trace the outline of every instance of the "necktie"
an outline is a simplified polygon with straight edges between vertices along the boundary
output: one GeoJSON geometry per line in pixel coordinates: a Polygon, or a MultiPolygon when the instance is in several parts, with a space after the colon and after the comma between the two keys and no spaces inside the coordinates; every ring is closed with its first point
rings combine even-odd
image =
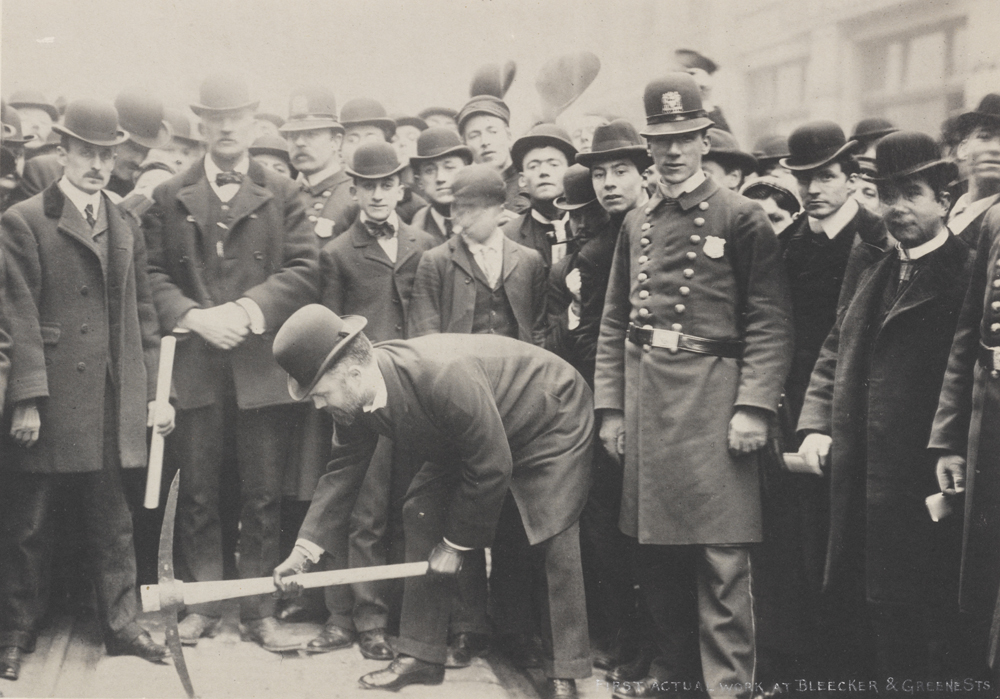
{"type": "Polygon", "coordinates": [[[93,205],[88,203],[85,207],[84,212],[85,217],[90,227],[93,228],[96,224],[96,218],[94,212],[93,205]]]}
{"type": "Polygon", "coordinates": [[[484,273],[491,288],[496,288],[500,274],[500,266],[497,262],[497,255],[496,251],[488,247],[484,246],[479,249],[477,257],[484,273]]]}
{"type": "Polygon", "coordinates": [[[216,175],[216,185],[220,187],[230,184],[240,185],[243,180],[243,174],[235,171],[231,171],[227,172],[222,172],[216,175]]]}
{"type": "Polygon", "coordinates": [[[388,221],[378,222],[366,219],[365,224],[370,234],[376,238],[392,238],[394,235],[394,228],[388,221]]]}
{"type": "Polygon", "coordinates": [[[451,238],[454,233],[452,219],[448,217],[444,218],[446,238],[451,238]]]}

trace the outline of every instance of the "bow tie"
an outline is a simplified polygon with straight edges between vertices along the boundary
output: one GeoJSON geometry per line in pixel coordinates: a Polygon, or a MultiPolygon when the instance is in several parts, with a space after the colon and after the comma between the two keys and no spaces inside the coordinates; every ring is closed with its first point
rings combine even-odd
{"type": "Polygon", "coordinates": [[[216,185],[220,187],[231,184],[241,185],[244,175],[241,173],[233,171],[223,172],[217,174],[216,179],[216,185]]]}
{"type": "Polygon", "coordinates": [[[395,233],[393,226],[388,221],[378,222],[366,219],[365,224],[370,234],[376,238],[384,238],[388,239],[393,237],[395,233]]]}

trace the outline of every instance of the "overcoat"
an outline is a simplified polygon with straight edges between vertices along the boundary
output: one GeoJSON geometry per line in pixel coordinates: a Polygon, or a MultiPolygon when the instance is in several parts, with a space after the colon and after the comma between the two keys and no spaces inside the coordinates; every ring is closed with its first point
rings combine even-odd
{"type": "MultiPolygon", "coordinates": [[[[287,391],[287,376],[274,360],[271,349],[274,333],[293,311],[318,299],[318,251],[297,184],[251,161],[248,173],[235,197],[229,203],[231,222],[224,234],[209,230],[210,202],[214,194],[206,179],[203,160],[154,189],[154,204],[146,214],[143,225],[149,252],[149,275],[161,329],[169,333],[191,308],[209,308],[246,297],[256,302],[264,315],[266,332],[250,336],[228,354],[239,408],[247,409],[292,403],[287,391]],[[217,246],[204,244],[222,234],[217,246]]],[[[211,405],[220,399],[211,388],[219,383],[208,379],[225,365],[223,353],[192,333],[178,343],[173,376],[178,408],[189,409],[211,405]]]]}
{"type": "Polygon", "coordinates": [[[797,428],[832,436],[830,479],[830,527],[824,587],[829,590],[857,589],[855,560],[864,560],[865,587],[869,601],[904,604],[950,601],[957,588],[959,530],[956,522],[933,523],[923,500],[940,489],[935,474],[936,456],[926,448],[955,328],[969,276],[972,257],[967,245],[950,234],[946,243],[916,268],[911,281],[886,302],[886,288],[893,289],[899,273],[898,253],[893,249],[860,275],[855,289],[844,289],[850,299],[827,338],[813,372],[797,428]]]}
{"type": "Polygon", "coordinates": [[[625,411],[625,448],[621,530],[643,543],[671,545],[749,543],[761,540],[761,491],[756,456],[735,456],[728,451],[728,426],[736,408],[749,407],[775,412],[791,358],[790,306],[776,238],[759,206],[741,196],[720,188],[707,177],[697,188],[674,201],[665,201],[660,194],[626,216],[614,253],[599,340],[595,376],[595,408],[625,411]],[[625,339],[629,322],[720,341],[745,341],[742,360],[650,347],[649,352],[625,339]]]}
{"type": "MultiPolygon", "coordinates": [[[[6,394],[7,383],[10,370],[10,358],[12,347],[10,334],[11,330],[9,316],[10,314],[8,296],[6,264],[2,246],[0,246],[0,418],[4,411],[4,398],[6,394]]],[[[0,444],[0,450],[4,449],[0,444]]]]}
{"type": "Polygon", "coordinates": [[[564,531],[579,519],[590,484],[590,450],[593,427],[592,393],[584,380],[569,364],[543,349],[503,336],[438,334],[409,340],[381,343],[373,350],[387,389],[387,406],[361,416],[349,429],[337,425],[337,441],[352,446],[331,464],[331,471],[322,477],[299,535],[332,551],[349,515],[358,491],[379,434],[390,437],[396,445],[405,445],[425,464],[410,486],[412,492],[432,477],[457,477],[458,483],[449,507],[444,537],[461,547],[484,548],[490,545],[508,488],[516,501],[530,544],[535,545],[564,531]]]}
{"type": "Polygon", "coordinates": [[[12,374],[7,396],[8,406],[27,400],[37,400],[41,419],[40,441],[30,448],[10,446],[7,451],[16,469],[41,473],[99,472],[104,466],[104,412],[102,408],[109,375],[116,394],[118,443],[121,465],[126,468],[146,466],[146,404],[154,397],[159,338],[146,269],[146,255],[143,240],[107,196],[102,196],[108,223],[108,261],[103,264],[86,221],[54,182],[43,192],[9,209],[0,220],[0,241],[21,300],[12,304],[12,374]]]}
{"type": "MultiPolygon", "coordinates": [[[[472,333],[476,293],[472,259],[466,246],[457,235],[449,240],[425,253],[418,267],[409,316],[409,337],[415,337],[432,333],[472,333]]],[[[518,325],[519,339],[537,345],[543,345],[545,332],[545,300],[546,270],[539,253],[505,238],[503,242],[503,258],[502,267],[503,285],[518,325]]]]}
{"type": "Polygon", "coordinates": [[[984,618],[992,616],[1000,585],[1000,491],[1000,381],[979,358],[982,346],[1000,348],[1000,207],[994,206],[988,211],[984,220],[969,284],[954,337],[929,444],[930,449],[966,456],[965,530],[963,543],[960,602],[963,609],[984,618]]]}

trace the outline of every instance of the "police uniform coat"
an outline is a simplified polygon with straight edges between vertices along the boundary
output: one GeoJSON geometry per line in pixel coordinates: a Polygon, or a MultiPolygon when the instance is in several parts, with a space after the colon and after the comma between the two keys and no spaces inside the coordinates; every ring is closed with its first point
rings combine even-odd
{"type": "Polygon", "coordinates": [[[752,407],[775,412],[791,358],[790,304],[776,239],[760,206],[707,180],[673,204],[657,193],[647,204],[627,214],[614,255],[600,333],[595,376],[595,408],[624,411],[626,437],[620,530],[646,544],[734,544],[761,541],[761,494],[756,455],[734,456],[728,450],[728,425],[736,407],[752,407]],[[629,321],[716,340],[745,340],[742,360],[656,348],[646,351],[625,339],[629,321]]]}
{"type": "Polygon", "coordinates": [[[0,220],[3,251],[21,301],[12,306],[12,378],[7,395],[8,405],[37,399],[41,420],[40,440],[30,449],[9,447],[15,469],[47,474],[101,471],[104,466],[104,399],[109,376],[116,391],[118,445],[121,464],[125,468],[146,466],[146,405],[154,396],[159,339],[146,268],[145,245],[122,214],[106,195],[102,202],[108,220],[107,261],[103,264],[87,222],[54,182],[42,193],[9,209],[0,220]]]}
{"type": "Polygon", "coordinates": [[[351,194],[353,179],[342,169],[313,187],[301,182],[302,195],[306,205],[308,222],[314,233],[320,248],[333,238],[348,230],[357,218],[359,209],[351,194]]]}

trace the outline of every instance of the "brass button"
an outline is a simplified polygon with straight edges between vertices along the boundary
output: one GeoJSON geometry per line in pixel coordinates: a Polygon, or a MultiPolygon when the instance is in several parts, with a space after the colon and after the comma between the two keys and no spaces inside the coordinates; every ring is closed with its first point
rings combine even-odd
{"type": "MultiPolygon", "coordinates": [[[[646,222],[642,224],[641,229],[643,231],[647,230],[651,228],[651,224],[648,222],[646,222]]],[[[649,212],[648,208],[647,210],[647,214],[649,212]]]]}
{"type": "Polygon", "coordinates": [[[682,325],[679,323],[673,323],[671,326],[671,330],[676,331],[678,332],[682,330],[682,325]]]}
{"type": "Polygon", "coordinates": [[[645,308],[640,308],[638,312],[639,316],[644,318],[648,316],[649,316],[649,310],[645,308]]]}
{"type": "Polygon", "coordinates": [[[316,211],[322,210],[322,209],[324,205],[322,202],[316,202],[313,207],[316,211]]]}
{"type": "Polygon", "coordinates": [[[686,296],[690,294],[690,288],[686,286],[681,286],[679,290],[679,292],[682,296],[686,296]]]}
{"type": "Polygon", "coordinates": [[[648,261],[648,257],[645,255],[641,255],[638,259],[639,264],[644,264],[648,261]]]}
{"type": "Polygon", "coordinates": [[[689,239],[692,244],[697,244],[701,241],[701,237],[696,234],[692,234],[689,239]]]}
{"type": "Polygon", "coordinates": [[[696,227],[700,227],[704,225],[705,223],[705,219],[701,217],[697,217],[699,218],[695,218],[693,222],[696,227]]]}
{"type": "Polygon", "coordinates": [[[697,257],[697,253],[692,251],[686,253],[686,258],[689,260],[695,260],[697,257]]]}
{"type": "Polygon", "coordinates": [[[993,323],[990,328],[991,332],[994,333],[1000,333],[1000,323],[993,323]]]}
{"type": "Polygon", "coordinates": [[[649,291],[644,289],[639,292],[639,298],[641,299],[645,299],[649,297],[649,291]]]}
{"type": "Polygon", "coordinates": [[[89,332],[89,328],[88,324],[82,324],[80,330],[81,334],[86,334],[89,332]]]}
{"type": "Polygon", "coordinates": [[[705,201],[699,203],[698,208],[703,211],[707,210],[709,207],[709,203],[705,201]]]}
{"type": "Polygon", "coordinates": [[[230,210],[230,206],[227,204],[222,204],[221,207],[221,211],[226,212],[230,210]]]}
{"type": "Polygon", "coordinates": [[[86,365],[84,362],[80,362],[77,364],[77,368],[78,372],[82,372],[86,370],[86,365]]]}
{"type": "Polygon", "coordinates": [[[465,279],[465,283],[468,284],[469,284],[473,281],[472,280],[470,277],[466,277],[465,279]]]}
{"type": "Polygon", "coordinates": [[[639,273],[638,277],[637,278],[639,282],[644,282],[648,279],[648,275],[645,273],[639,273]]]}
{"type": "Polygon", "coordinates": [[[315,222],[319,219],[316,216],[312,215],[311,214],[308,218],[310,222],[315,222]]]}
{"type": "Polygon", "coordinates": [[[648,207],[645,209],[645,213],[649,214],[650,213],[652,212],[652,208],[648,207]]]}
{"type": "Polygon", "coordinates": [[[996,288],[1000,289],[1000,279],[997,279],[993,281],[993,287],[996,288]]]}
{"type": "Polygon", "coordinates": [[[398,324],[395,326],[397,331],[402,331],[403,329],[402,325],[400,324],[398,324]]]}
{"type": "Polygon", "coordinates": [[[644,246],[649,245],[650,243],[650,239],[646,237],[644,237],[640,239],[640,244],[644,246]]]}
{"type": "Polygon", "coordinates": [[[995,301],[991,303],[991,309],[994,311],[1000,311],[1000,301],[995,301]]]}
{"type": "Polygon", "coordinates": [[[323,192],[322,191],[322,196],[326,198],[326,197],[330,197],[332,193],[332,192],[328,190],[323,192]]]}
{"type": "Polygon", "coordinates": [[[686,278],[692,278],[694,275],[694,270],[689,268],[683,270],[683,276],[686,278]]]}
{"type": "Polygon", "coordinates": [[[676,304],[674,308],[675,312],[678,314],[682,314],[686,311],[686,306],[683,304],[676,304]]]}

